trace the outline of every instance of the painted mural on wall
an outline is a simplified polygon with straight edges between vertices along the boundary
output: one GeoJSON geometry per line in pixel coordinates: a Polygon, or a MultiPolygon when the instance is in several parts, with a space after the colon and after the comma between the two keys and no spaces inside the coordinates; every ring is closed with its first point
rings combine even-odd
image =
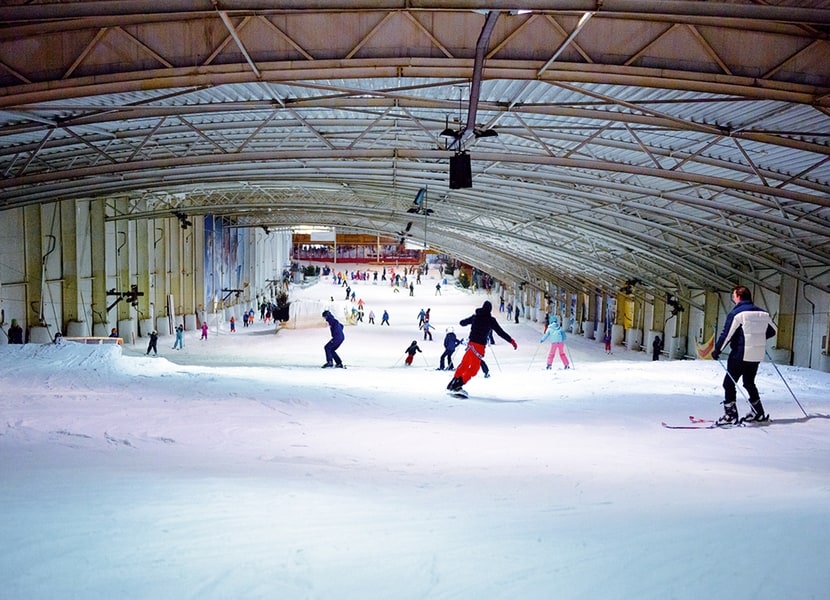
{"type": "MultiPolygon", "coordinates": [[[[223,301],[229,294],[228,290],[242,290],[244,285],[243,277],[247,236],[251,234],[249,229],[234,227],[223,219],[208,215],[204,219],[205,234],[204,255],[205,290],[204,305],[211,312],[221,310],[223,301]]],[[[229,298],[233,299],[235,295],[231,293],[229,298]]]]}

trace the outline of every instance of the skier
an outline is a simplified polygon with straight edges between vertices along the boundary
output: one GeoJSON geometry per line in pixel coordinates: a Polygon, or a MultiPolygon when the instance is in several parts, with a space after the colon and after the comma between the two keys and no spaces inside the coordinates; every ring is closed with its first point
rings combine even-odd
{"type": "Polygon", "coordinates": [[[564,343],[567,337],[565,332],[560,325],[557,316],[552,315],[549,320],[549,325],[546,331],[540,340],[540,344],[549,339],[551,344],[547,360],[546,370],[550,370],[554,359],[557,353],[562,361],[566,370],[570,368],[569,360],[564,350],[564,343]]]}
{"type": "Polygon", "coordinates": [[[409,347],[405,351],[408,357],[405,359],[405,363],[407,366],[411,366],[416,352],[421,352],[423,351],[419,348],[416,340],[413,340],[409,347]]]}
{"type": "Polygon", "coordinates": [[[431,342],[433,339],[431,331],[434,328],[428,320],[424,322],[422,327],[424,334],[424,340],[427,340],[427,337],[431,342]]]}
{"type": "Polygon", "coordinates": [[[484,356],[488,333],[492,329],[501,337],[507,341],[517,350],[517,342],[500,327],[498,323],[491,313],[493,304],[486,300],[481,307],[477,309],[474,314],[460,321],[461,326],[471,325],[466,351],[459,366],[456,370],[453,378],[446,387],[449,391],[463,395],[466,395],[462,388],[471,378],[477,374],[480,368],[480,362],[484,356]]]}
{"type": "Polygon", "coordinates": [[[445,370],[445,358],[446,360],[446,370],[454,370],[454,366],[452,360],[452,356],[458,345],[459,345],[463,342],[457,338],[452,327],[447,328],[445,337],[443,342],[445,350],[444,351],[440,358],[440,363],[437,370],[445,370]]]}
{"type": "Polygon", "coordinates": [[[384,310],[383,313],[382,317],[381,326],[384,324],[391,326],[389,322],[389,315],[387,310],[384,310]]]}
{"type": "Polygon", "coordinates": [[[326,362],[321,368],[329,368],[331,367],[344,368],[342,361],[336,351],[344,341],[343,325],[326,309],[322,314],[329,326],[331,335],[331,339],[325,344],[324,349],[326,358],[326,362]]]}
{"type": "Polygon", "coordinates": [[[716,361],[728,342],[730,348],[723,385],[725,391],[724,408],[725,414],[715,422],[719,425],[732,425],[744,421],[753,421],[762,422],[769,419],[769,415],[765,414],[754,380],[760,363],[766,352],[766,340],[776,335],[777,331],[768,312],[753,304],[750,290],[744,286],[736,286],[732,292],[732,300],[736,306],[727,316],[723,329],[715,345],[712,356],[716,361]],[[751,410],[742,420],[739,419],[736,403],[736,386],[739,378],[743,379],[742,384],[748,393],[751,410]]]}
{"type": "Polygon", "coordinates": [[[203,321],[201,327],[201,334],[200,341],[202,340],[206,340],[208,337],[208,325],[206,321],[203,321]]]}

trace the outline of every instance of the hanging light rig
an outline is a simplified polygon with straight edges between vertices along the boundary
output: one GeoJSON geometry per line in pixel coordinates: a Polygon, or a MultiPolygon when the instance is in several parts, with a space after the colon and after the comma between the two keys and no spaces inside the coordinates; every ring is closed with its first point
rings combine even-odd
{"type": "Polygon", "coordinates": [[[463,148],[464,141],[470,137],[493,137],[497,135],[496,131],[491,129],[481,130],[475,126],[484,65],[488,44],[501,11],[496,10],[487,12],[485,22],[479,36],[477,43],[469,96],[469,105],[466,125],[461,125],[461,91],[459,91],[459,128],[457,132],[449,128],[448,119],[444,130],[440,135],[453,138],[447,147],[456,151],[454,155],[450,157],[450,176],[449,189],[472,188],[472,182],[470,156],[463,148]]]}

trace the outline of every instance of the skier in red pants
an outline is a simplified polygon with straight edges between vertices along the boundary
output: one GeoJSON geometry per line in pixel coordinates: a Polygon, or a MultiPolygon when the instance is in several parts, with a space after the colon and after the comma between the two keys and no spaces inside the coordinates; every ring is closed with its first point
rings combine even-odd
{"type": "Polygon", "coordinates": [[[448,384],[447,389],[454,393],[465,394],[462,388],[468,381],[478,373],[484,355],[488,335],[491,330],[510,343],[517,350],[517,344],[514,339],[501,328],[496,320],[491,314],[492,306],[489,301],[485,301],[481,307],[477,309],[474,314],[460,321],[461,326],[471,325],[467,348],[461,362],[456,370],[453,378],[448,384]]]}

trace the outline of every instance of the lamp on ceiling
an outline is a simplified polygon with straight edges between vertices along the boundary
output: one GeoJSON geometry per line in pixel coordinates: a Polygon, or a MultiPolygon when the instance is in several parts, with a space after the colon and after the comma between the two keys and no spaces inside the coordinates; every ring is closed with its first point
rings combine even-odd
{"type": "Polygon", "coordinates": [[[449,127],[448,121],[448,117],[446,117],[445,128],[440,134],[441,136],[446,137],[451,137],[457,139],[461,137],[461,131],[455,130],[449,127]]]}
{"type": "Polygon", "coordinates": [[[187,218],[187,215],[181,212],[173,212],[174,216],[179,220],[181,228],[186,229],[192,225],[192,221],[187,218]]]}
{"type": "Polygon", "coordinates": [[[498,132],[493,129],[488,129],[480,130],[476,129],[474,132],[474,136],[477,138],[498,137],[498,132]]]}

